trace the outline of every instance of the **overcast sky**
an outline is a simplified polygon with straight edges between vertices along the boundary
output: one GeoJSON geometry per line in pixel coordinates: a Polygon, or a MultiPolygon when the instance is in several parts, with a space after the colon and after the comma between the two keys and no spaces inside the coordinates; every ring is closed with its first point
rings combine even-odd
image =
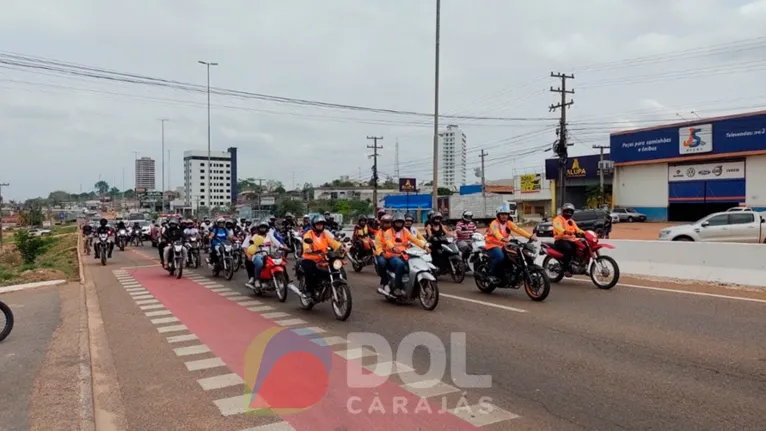
{"type": "MultiPolygon", "coordinates": [[[[686,118],[745,111],[758,109],[765,96],[766,38],[708,52],[694,49],[766,35],[766,0],[588,0],[572,1],[442,0],[442,52],[441,111],[446,114],[521,118],[525,121],[454,120],[468,135],[469,180],[481,148],[487,148],[489,180],[541,169],[547,153],[537,150],[555,140],[549,105],[559,100],[547,88],[560,84],[548,76],[551,71],[574,72],[575,103],[569,113],[574,155],[590,153],[593,144],[608,144],[609,131],[678,120],[677,113],[686,118]]],[[[435,0],[46,0],[4,0],[0,17],[0,50],[177,81],[205,84],[205,69],[197,60],[219,62],[212,70],[212,86],[293,98],[429,113],[433,110],[435,0]]],[[[26,70],[0,65],[0,180],[12,184],[4,189],[5,199],[23,199],[59,189],[75,192],[91,190],[99,177],[121,188],[133,186],[133,152],[155,158],[160,169],[160,118],[166,118],[166,149],[171,151],[167,164],[170,186],[182,185],[182,151],[207,148],[206,96],[194,92],[64,75],[54,71],[26,70]]],[[[430,118],[319,108],[213,95],[212,149],[240,148],[239,176],[281,180],[286,185],[324,182],[341,175],[370,177],[367,135],[384,136],[380,171],[393,176],[395,141],[400,141],[400,176],[430,177],[432,126],[430,118]]]]}

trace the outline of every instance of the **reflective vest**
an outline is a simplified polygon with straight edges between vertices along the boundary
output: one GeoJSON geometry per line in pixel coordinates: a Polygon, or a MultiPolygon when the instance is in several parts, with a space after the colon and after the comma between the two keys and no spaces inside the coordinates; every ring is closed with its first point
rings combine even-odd
{"type": "Polygon", "coordinates": [[[524,237],[528,239],[533,235],[520,228],[514,223],[509,220],[503,223],[496,219],[491,222],[486,235],[486,249],[491,249],[501,247],[503,246],[503,240],[508,239],[512,232],[524,237]]]}
{"type": "Polygon", "coordinates": [[[303,243],[303,258],[318,262],[322,260],[327,251],[328,247],[335,246],[337,242],[330,235],[328,231],[323,231],[318,236],[312,228],[304,235],[303,239],[311,238],[312,244],[303,243]]]}
{"type": "Polygon", "coordinates": [[[581,231],[573,219],[566,220],[563,216],[559,215],[553,219],[552,225],[554,237],[555,240],[564,239],[571,240],[575,238],[575,233],[579,232],[581,231]]]}
{"type": "Polygon", "coordinates": [[[425,241],[422,241],[417,238],[407,229],[404,228],[397,232],[393,229],[390,229],[385,232],[384,254],[387,259],[396,256],[402,256],[404,252],[409,248],[411,242],[421,247],[425,247],[425,241]],[[398,243],[396,239],[402,240],[398,243]]]}

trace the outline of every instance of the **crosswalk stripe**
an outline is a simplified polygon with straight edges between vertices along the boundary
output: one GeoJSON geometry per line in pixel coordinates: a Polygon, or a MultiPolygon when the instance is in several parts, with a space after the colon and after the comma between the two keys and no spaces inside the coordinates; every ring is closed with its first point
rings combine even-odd
{"type": "Polygon", "coordinates": [[[183,335],[180,335],[167,337],[167,341],[170,343],[175,343],[187,341],[197,340],[199,338],[194,334],[187,334],[183,335]]]}
{"type": "Polygon", "coordinates": [[[225,364],[221,358],[216,357],[212,358],[185,362],[185,365],[189,371],[194,371],[213,368],[225,366],[225,364]]]}
{"type": "Polygon", "coordinates": [[[221,375],[196,380],[205,391],[209,390],[220,389],[244,384],[244,380],[240,376],[235,373],[221,375]]]}
{"type": "Polygon", "coordinates": [[[296,318],[294,319],[276,320],[275,323],[276,323],[283,327],[301,325],[306,323],[308,323],[301,319],[296,318]]]}
{"type": "Polygon", "coordinates": [[[150,311],[144,314],[148,317],[154,317],[172,315],[171,311],[167,310],[160,310],[156,311],[150,311]]]}
{"type": "Polygon", "coordinates": [[[490,403],[486,403],[469,406],[463,406],[450,410],[450,413],[462,419],[476,427],[483,427],[494,423],[519,418],[520,416],[502,409],[490,403]]]}
{"type": "Polygon", "coordinates": [[[159,327],[157,328],[159,333],[175,332],[187,330],[188,328],[184,325],[180,324],[182,325],[174,325],[159,327]]]}
{"type": "Polygon", "coordinates": [[[174,351],[177,356],[187,356],[197,354],[206,353],[211,351],[209,346],[200,344],[202,345],[197,345],[178,348],[175,348],[174,351]]]}
{"type": "Polygon", "coordinates": [[[164,317],[162,318],[153,319],[152,318],[151,323],[156,324],[161,324],[178,322],[179,320],[178,318],[174,317],[164,317]]]}

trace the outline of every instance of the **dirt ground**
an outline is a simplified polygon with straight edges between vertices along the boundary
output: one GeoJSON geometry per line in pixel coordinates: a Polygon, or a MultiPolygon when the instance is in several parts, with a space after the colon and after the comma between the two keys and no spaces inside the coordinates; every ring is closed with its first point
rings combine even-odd
{"type": "Polygon", "coordinates": [[[679,224],[680,223],[654,223],[646,222],[642,223],[614,223],[610,237],[612,239],[645,240],[657,240],[661,229],[679,224]]]}

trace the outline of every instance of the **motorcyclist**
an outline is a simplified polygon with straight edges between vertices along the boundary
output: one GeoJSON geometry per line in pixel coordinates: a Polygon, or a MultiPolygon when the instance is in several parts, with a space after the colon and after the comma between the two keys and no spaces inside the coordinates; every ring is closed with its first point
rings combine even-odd
{"type": "Polygon", "coordinates": [[[282,231],[284,236],[286,236],[288,231],[296,228],[296,224],[292,213],[288,212],[289,213],[286,213],[282,222],[282,231]]]}
{"type": "Polygon", "coordinates": [[[121,230],[126,230],[126,226],[124,220],[120,219],[117,223],[116,228],[118,231],[121,230]]]}
{"type": "Polygon", "coordinates": [[[132,227],[131,236],[130,240],[134,240],[135,238],[142,239],[142,230],[140,224],[136,221],[134,223],[132,227]]]}
{"type": "Polygon", "coordinates": [[[164,233],[167,227],[167,220],[163,220],[159,228],[159,235],[157,247],[158,249],[160,260],[161,265],[164,267],[165,262],[164,257],[164,251],[167,244],[165,240],[164,233]]]}
{"type": "Polygon", "coordinates": [[[311,224],[310,221],[310,217],[308,214],[304,214],[306,215],[303,215],[302,220],[300,226],[300,230],[303,231],[310,228],[311,224]]]}
{"type": "Polygon", "coordinates": [[[429,252],[428,244],[414,236],[409,229],[404,229],[405,221],[404,216],[398,216],[393,219],[392,228],[388,230],[384,233],[384,255],[387,262],[387,266],[393,270],[395,274],[394,286],[394,295],[401,295],[404,293],[401,288],[406,266],[403,256],[404,252],[408,249],[411,242],[429,252]]]}
{"type": "Polygon", "coordinates": [[[247,222],[246,218],[242,217],[239,220],[238,224],[240,228],[244,230],[246,227],[246,222],[247,222]]]}
{"type": "Polygon", "coordinates": [[[572,218],[575,211],[574,205],[570,203],[565,203],[562,207],[561,214],[554,218],[552,224],[554,239],[554,247],[563,254],[563,258],[562,267],[566,276],[571,276],[570,263],[576,251],[576,235],[581,235],[585,232],[580,229],[572,218]]]}
{"type": "Polygon", "coordinates": [[[376,233],[380,227],[380,221],[383,216],[387,214],[386,213],[384,209],[378,209],[377,213],[376,214],[376,218],[372,219],[371,218],[368,222],[369,229],[372,234],[376,233]]]}
{"type": "Polygon", "coordinates": [[[326,227],[329,231],[334,233],[340,231],[340,226],[339,224],[335,219],[334,217],[329,211],[324,213],[324,217],[326,221],[326,227]]]}
{"type": "Polygon", "coordinates": [[[383,254],[385,246],[385,233],[391,228],[392,222],[392,216],[384,214],[379,220],[378,223],[379,227],[374,234],[374,253],[376,257],[376,268],[380,277],[381,288],[385,288],[388,284],[387,261],[385,255],[383,254]]]}
{"type": "Polygon", "coordinates": [[[240,225],[231,220],[227,220],[226,224],[226,228],[230,230],[233,234],[235,237],[239,237],[243,236],[244,231],[240,225]]]}
{"type": "Polygon", "coordinates": [[[489,274],[493,283],[497,283],[501,269],[501,265],[505,257],[503,248],[511,238],[512,233],[515,233],[526,238],[531,241],[537,240],[536,236],[518,227],[515,223],[510,220],[510,210],[504,206],[500,206],[496,212],[496,219],[491,222],[486,235],[486,251],[491,260],[489,274]]]}
{"type": "MultiPolygon", "coordinates": [[[[99,220],[99,225],[94,232],[98,235],[105,234],[108,236],[108,244],[107,257],[111,259],[114,246],[114,239],[113,241],[114,230],[109,226],[106,217],[99,220]]],[[[93,254],[97,260],[100,256],[98,252],[93,254]]]]}
{"type": "Polygon", "coordinates": [[[272,215],[271,215],[268,222],[270,229],[276,229],[276,216],[272,215]]]}
{"type": "Polygon", "coordinates": [[[414,218],[411,214],[407,213],[404,218],[405,222],[405,228],[409,229],[411,233],[419,239],[424,241],[425,239],[422,233],[414,226],[413,227],[414,222],[414,218]]]}
{"type": "Polygon", "coordinates": [[[461,220],[457,222],[455,231],[458,243],[457,244],[459,250],[460,250],[464,260],[468,258],[472,248],[472,240],[473,234],[475,234],[477,230],[477,226],[473,221],[473,216],[472,212],[467,210],[463,212],[461,220]]]}
{"type": "Polygon", "coordinates": [[[271,233],[267,221],[262,221],[251,228],[250,244],[245,251],[247,257],[245,264],[249,279],[245,286],[252,288],[260,288],[261,284],[259,279],[260,273],[264,266],[264,256],[258,252],[265,242],[269,242],[272,249],[277,248],[285,248],[283,244],[279,241],[271,233]]]}
{"type": "MultiPolygon", "coordinates": [[[[179,225],[179,221],[175,218],[170,218],[168,221],[168,225],[163,234],[166,245],[163,255],[163,267],[168,270],[169,264],[170,252],[175,241],[184,241],[184,229],[179,225]]],[[[182,247],[182,262],[186,261],[185,251],[182,247]]]]}
{"type": "Polygon", "coordinates": [[[366,216],[362,215],[358,217],[352,236],[352,252],[357,253],[365,249],[365,239],[370,237],[370,232],[367,223],[368,221],[366,216]]]}
{"type": "Polygon", "coordinates": [[[193,236],[199,235],[199,230],[191,220],[187,220],[186,219],[183,233],[185,238],[189,238],[193,236]]]}
{"type": "Polygon", "coordinates": [[[425,237],[430,240],[432,236],[439,238],[445,236],[453,236],[453,232],[452,234],[443,223],[443,215],[439,212],[434,212],[430,217],[426,224],[425,229],[425,237]]]}
{"type": "Polygon", "coordinates": [[[303,251],[301,265],[305,278],[306,293],[309,298],[313,298],[315,293],[318,279],[318,270],[317,266],[324,258],[329,248],[336,251],[342,247],[342,243],[333,238],[328,231],[325,230],[326,220],[321,216],[317,216],[312,223],[312,227],[304,236],[303,251]],[[311,244],[304,242],[308,239],[311,239],[311,244]]]}
{"type": "Polygon", "coordinates": [[[210,253],[208,259],[208,264],[215,264],[217,257],[217,247],[228,240],[233,240],[233,234],[231,230],[227,229],[226,225],[226,221],[223,217],[219,217],[216,221],[216,223],[212,228],[209,234],[210,246],[210,253]]]}
{"type": "Polygon", "coordinates": [[[89,224],[84,224],[82,228],[82,232],[83,238],[84,248],[87,254],[91,253],[90,252],[90,247],[92,243],[92,235],[95,229],[89,224]]]}

